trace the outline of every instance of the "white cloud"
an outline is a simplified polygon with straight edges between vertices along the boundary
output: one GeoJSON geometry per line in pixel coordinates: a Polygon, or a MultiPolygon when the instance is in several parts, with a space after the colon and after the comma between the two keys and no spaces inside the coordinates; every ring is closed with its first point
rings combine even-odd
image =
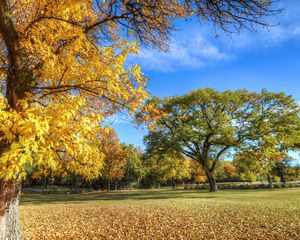
{"type": "Polygon", "coordinates": [[[249,50],[265,48],[275,47],[279,45],[284,44],[291,40],[300,38],[300,6],[299,1],[291,0],[287,0],[278,5],[278,9],[282,8],[284,10],[280,13],[267,19],[267,22],[275,26],[267,28],[262,28],[257,26],[255,32],[245,30],[239,34],[233,34],[231,39],[223,36],[221,37],[223,44],[227,44],[230,48],[238,50],[243,50],[241,49],[249,50]]]}
{"type": "Polygon", "coordinates": [[[292,36],[300,36],[300,25],[296,27],[295,27],[292,32],[292,36]]]}
{"type": "Polygon", "coordinates": [[[232,39],[222,37],[224,44],[228,45],[231,49],[236,50],[255,50],[263,48],[268,48],[275,47],[279,45],[283,44],[290,40],[295,39],[300,37],[300,22],[298,26],[285,26],[281,25],[267,29],[260,29],[255,32],[244,32],[238,35],[233,36],[232,39]]]}
{"type": "Polygon", "coordinates": [[[136,62],[141,65],[143,69],[167,72],[174,71],[178,69],[196,69],[201,68],[223,61],[230,61],[233,57],[231,55],[221,51],[217,46],[210,43],[207,39],[202,36],[200,32],[182,31],[175,38],[170,44],[170,48],[168,52],[163,52],[158,50],[148,49],[142,49],[140,54],[130,59],[131,62],[136,62]]]}

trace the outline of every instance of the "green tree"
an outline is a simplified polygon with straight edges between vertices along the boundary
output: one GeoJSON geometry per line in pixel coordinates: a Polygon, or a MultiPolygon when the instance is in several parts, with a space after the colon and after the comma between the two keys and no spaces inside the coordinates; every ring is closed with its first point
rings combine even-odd
{"type": "MultiPolygon", "coordinates": [[[[217,191],[216,179],[214,174],[217,166],[221,158],[231,149],[239,150],[259,145],[258,138],[266,139],[266,125],[272,128],[271,136],[277,133],[276,138],[278,141],[282,141],[282,145],[286,147],[290,144],[289,140],[283,132],[292,133],[295,129],[290,128],[298,126],[292,121],[298,121],[298,109],[295,102],[291,97],[286,97],[283,93],[277,94],[269,93],[263,89],[261,94],[248,92],[244,90],[220,92],[210,89],[200,89],[183,96],[167,98],[163,100],[155,99],[154,102],[165,114],[157,120],[157,125],[155,131],[150,133],[146,138],[146,143],[148,151],[153,151],[162,152],[171,149],[199,162],[205,170],[208,181],[210,185],[210,191],[217,191]],[[276,100],[267,108],[261,109],[261,100],[270,98],[272,96],[276,100]],[[272,115],[272,119],[263,117],[269,112],[275,114],[276,112],[280,114],[279,109],[286,113],[281,115],[279,120],[274,120],[275,115],[272,115]]],[[[270,148],[270,142],[266,142],[270,148]]]]}
{"type": "Polygon", "coordinates": [[[283,182],[283,174],[280,167],[289,157],[286,151],[296,149],[296,146],[299,141],[300,130],[299,113],[299,106],[291,96],[287,96],[283,93],[273,93],[269,92],[264,89],[256,99],[253,105],[254,112],[253,121],[250,122],[253,126],[253,141],[249,141],[241,148],[237,154],[237,164],[243,167],[245,171],[252,175],[258,174],[267,176],[269,184],[272,185],[272,180],[270,176],[271,171],[275,166],[279,170],[280,176],[283,182]]]}
{"type": "Polygon", "coordinates": [[[146,170],[141,159],[143,154],[142,151],[131,144],[127,144],[123,143],[122,147],[127,154],[127,163],[125,167],[125,172],[123,180],[122,178],[122,183],[126,186],[139,186],[141,179],[145,176],[146,172],[146,170]]]}
{"type": "Polygon", "coordinates": [[[294,159],[291,157],[287,156],[282,160],[277,160],[275,161],[275,165],[272,171],[273,174],[279,176],[280,180],[282,183],[286,183],[287,180],[286,179],[287,169],[293,166],[294,159]]]}
{"type": "Polygon", "coordinates": [[[149,156],[146,152],[146,159],[144,163],[148,169],[148,178],[150,174],[153,180],[154,177],[159,183],[164,183],[171,182],[172,187],[175,188],[176,186],[176,181],[180,181],[186,178],[191,178],[191,171],[190,160],[184,157],[180,154],[173,152],[166,152],[163,154],[154,154],[148,152],[149,156]]]}

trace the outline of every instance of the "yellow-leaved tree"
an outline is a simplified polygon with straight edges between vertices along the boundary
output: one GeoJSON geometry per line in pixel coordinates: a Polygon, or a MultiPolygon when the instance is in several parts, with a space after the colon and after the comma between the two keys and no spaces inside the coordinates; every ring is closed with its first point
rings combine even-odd
{"type": "Polygon", "coordinates": [[[109,130],[111,131],[107,131],[107,133],[103,135],[100,147],[105,156],[104,159],[104,166],[101,173],[102,177],[106,182],[106,190],[110,192],[112,180],[113,182],[114,180],[115,188],[116,191],[116,181],[121,179],[124,177],[126,164],[128,160],[128,157],[126,152],[123,148],[119,142],[118,136],[114,130],[109,130]]]}
{"type": "Polygon", "coordinates": [[[144,89],[146,82],[138,66],[124,67],[124,63],[128,55],[132,53],[137,53],[136,43],[119,39],[106,46],[99,45],[99,32],[86,29],[98,19],[98,13],[94,11],[91,1],[24,1],[15,1],[15,5],[2,1],[0,13],[1,48],[0,57],[2,61],[0,104],[0,179],[1,199],[0,214],[0,239],[19,239],[21,235],[19,230],[17,218],[18,202],[21,180],[26,177],[25,167],[34,168],[37,176],[63,174],[70,172],[81,175],[89,180],[99,176],[103,163],[104,155],[99,148],[100,141],[108,129],[101,126],[103,118],[125,108],[134,111],[148,95],[144,89]]]}
{"type": "Polygon", "coordinates": [[[145,89],[146,81],[138,66],[125,67],[126,58],[133,53],[137,53],[137,42],[150,46],[165,48],[174,19],[195,15],[204,21],[212,21],[226,31],[237,30],[241,27],[250,26],[254,23],[266,25],[260,18],[278,12],[271,9],[272,0],[249,0],[246,5],[243,0],[223,1],[135,0],[50,0],[0,0],[0,156],[0,239],[21,239],[18,218],[18,200],[21,182],[26,176],[25,168],[34,167],[38,176],[46,174],[63,174],[71,171],[89,179],[99,176],[105,155],[98,148],[101,136],[108,130],[101,126],[102,119],[123,109],[129,109],[133,114],[148,95],[145,89]]]}

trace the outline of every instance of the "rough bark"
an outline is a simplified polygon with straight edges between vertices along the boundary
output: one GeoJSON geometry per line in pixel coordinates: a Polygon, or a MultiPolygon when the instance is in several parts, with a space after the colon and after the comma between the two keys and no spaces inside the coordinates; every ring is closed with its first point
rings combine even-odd
{"type": "Polygon", "coordinates": [[[213,171],[212,171],[209,169],[205,169],[206,174],[208,182],[210,187],[209,191],[211,192],[215,192],[219,190],[218,189],[215,177],[214,176],[213,171]]]}
{"type": "Polygon", "coordinates": [[[0,240],[21,240],[22,236],[19,223],[19,197],[21,189],[21,181],[10,181],[0,180],[0,240]]]}

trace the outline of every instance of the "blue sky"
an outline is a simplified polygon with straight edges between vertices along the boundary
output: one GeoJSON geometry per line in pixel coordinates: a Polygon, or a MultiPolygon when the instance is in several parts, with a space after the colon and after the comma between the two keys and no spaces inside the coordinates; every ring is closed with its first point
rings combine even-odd
{"type": "MultiPolygon", "coordinates": [[[[200,24],[195,20],[180,23],[176,26],[180,29],[173,33],[170,45],[170,51],[166,53],[151,49],[142,49],[140,55],[130,57],[129,63],[137,63],[141,66],[143,71],[150,79],[148,89],[152,96],[157,96],[161,97],[184,94],[198,88],[210,87],[221,91],[244,88],[254,91],[259,91],[263,88],[276,92],[284,91],[288,94],[293,95],[296,100],[300,102],[300,8],[300,0],[286,0],[281,2],[281,7],[285,9],[280,15],[270,18],[269,22],[280,25],[267,29],[257,27],[255,32],[244,31],[238,34],[226,35],[219,30],[215,31],[214,26],[207,24],[200,24]]],[[[117,131],[122,142],[131,143],[143,147],[142,139],[147,130],[138,129],[130,122],[130,118],[123,114],[119,114],[109,120],[117,131]]]]}

